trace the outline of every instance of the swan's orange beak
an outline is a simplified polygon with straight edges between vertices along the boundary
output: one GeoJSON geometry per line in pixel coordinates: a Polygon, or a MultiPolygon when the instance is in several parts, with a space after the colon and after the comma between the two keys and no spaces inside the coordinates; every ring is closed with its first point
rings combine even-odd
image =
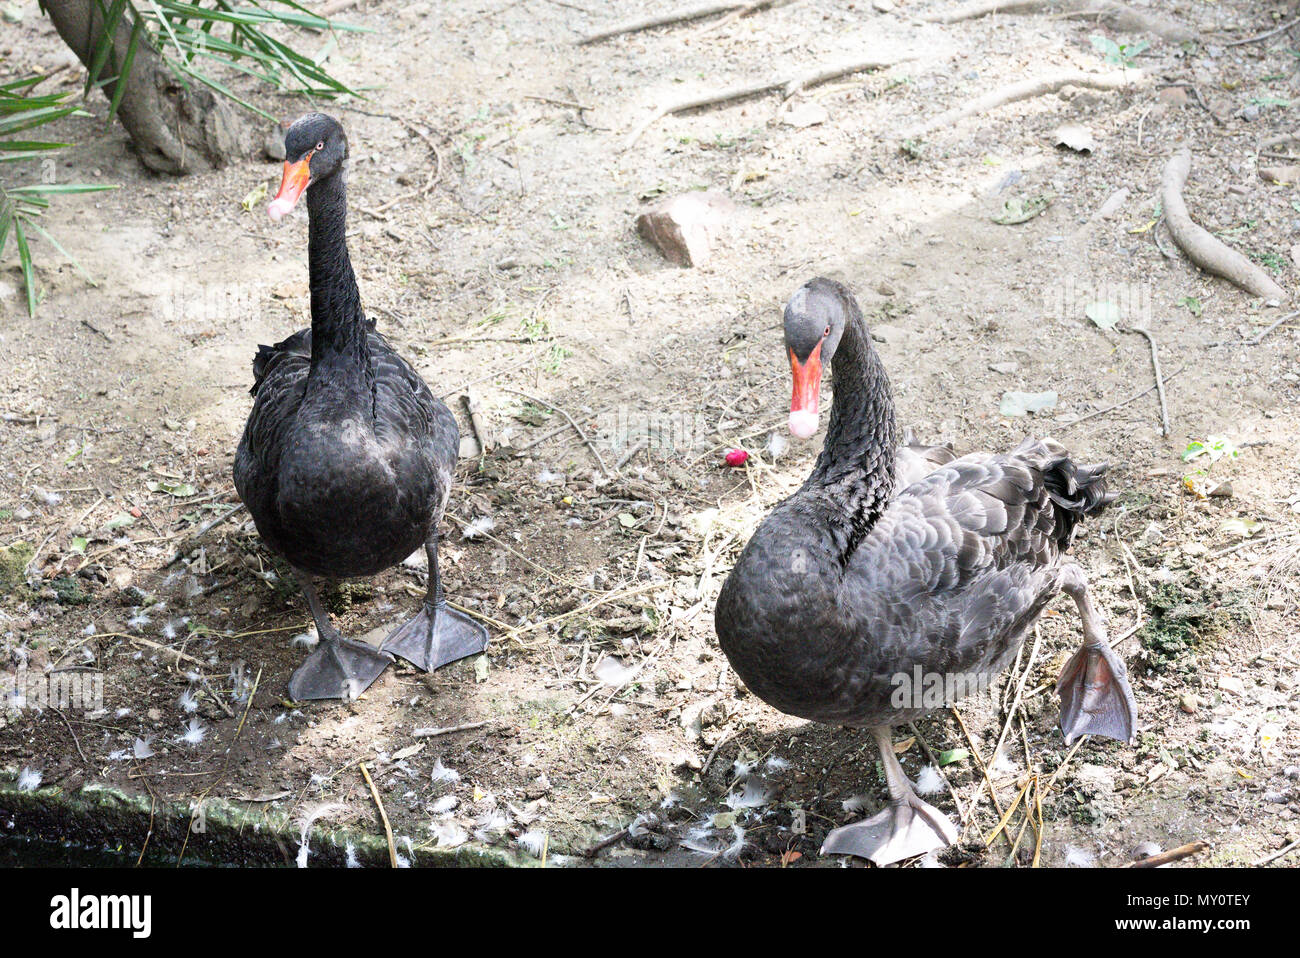
{"type": "Polygon", "coordinates": [[[789,353],[792,372],[793,386],[789,427],[792,434],[801,439],[807,439],[815,433],[818,427],[818,409],[822,370],[821,351],[823,346],[820,341],[813,349],[805,362],[801,363],[792,348],[789,353]]]}
{"type": "Polygon", "coordinates": [[[309,163],[311,155],[309,152],[303,159],[294,163],[286,162],[279,191],[269,205],[268,214],[272,220],[278,222],[281,218],[292,210],[309,184],[311,177],[309,163]]]}

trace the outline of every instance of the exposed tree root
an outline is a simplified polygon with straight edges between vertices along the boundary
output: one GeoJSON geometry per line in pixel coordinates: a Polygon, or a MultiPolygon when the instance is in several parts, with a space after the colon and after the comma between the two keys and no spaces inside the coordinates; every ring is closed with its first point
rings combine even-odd
{"type": "Polygon", "coordinates": [[[949,11],[925,17],[930,22],[951,23],[978,18],[996,13],[1017,14],[1033,13],[1054,9],[1071,18],[1087,16],[1106,23],[1120,32],[1149,33],[1178,43],[1195,38],[1197,32],[1187,25],[1159,15],[1137,10],[1112,0],[975,0],[949,11]]]}
{"type": "Polygon", "coordinates": [[[764,82],[731,88],[718,92],[690,97],[668,103],[660,106],[627,137],[622,149],[630,149],[651,126],[666,116],[752,97],[779,90],[786,99],[805,88],[847,75],[865,71],[883,69],[913,58],[909,55],[889,60],[874,58],[846,63],[789,78],[779,78],[764,82]]]}
{"type": "Polygon", "coordinates": [[[689,22],[720,14],[733,12],[742,16],[762,10],[788,0],[753,0],[749,2],[732,1],[705,3],[664,14],[622,22],[579,39],[576,44],[580,46],[595,43],[603,40],[665,26],[689,22]]]}
{"type": "Polygon", "coordinates": [[[902,133],[903,139],[911,139],[954,124],[969,117],[980,115],[1006,104],[1058,92],[1067,85],[1102,90],[1117,90],[1137,85],[1146,78],[1141,71],[1128,70],[1107,74],[1097,74],[1074,71],[1019,82],[997,89],[928,120],[916,124],[902,133]]]}
{"type": "Polygon", "coordinates": [[[1256,296],[1268,299],[1285,300],[1288,295],[1267,273],[1192,221],[1181,193],[1190,171],[1191,148],[1183,147],[1175,152],[1164,169],[1161,187],[1161,200],[1167,226],[1175,243],[1198,268],[1223,278],[1256,296]]]}

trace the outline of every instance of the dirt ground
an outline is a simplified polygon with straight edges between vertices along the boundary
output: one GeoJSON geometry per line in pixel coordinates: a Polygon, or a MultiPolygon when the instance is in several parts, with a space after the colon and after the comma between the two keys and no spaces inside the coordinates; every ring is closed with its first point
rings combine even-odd
{"type": "MultiPolygon", "coordinates": [[[[242,513],[191,538],[235,503],[230,464],[250,401],[252,352],[307,324],[305,211],[276,226],[249,193],[278,182],[279,164],[261,157],[180,181],[144,174],[99,98],[61,125],[60,181],[118,182],[117,191],[56,201],[49,226],[99,284],[93,288],[47,246],[38,250],[41,309],[28,318],[12,249],[0,277],[0,536],[3,669],[102,671],[102,710],[10,708],[0,716],[0,769],[66,789],[97,781],[185,806],[213,796],[381,832],[366,762],[401,851],[491,845],[546,864],[582,864],[582,850],[633,825],[590,860],[614,865],[816,865],[825,831],[880,807],[885,790],[869,735],[783,717],[738,687],[712,633],[712,607],[721,581],[758,520],[807,475],[819,443],[782,442],[790,386],[778,326],[782,302],[809,276],[831,274],[859,292],[895,389],[901,425],[962,451],[1010,449],[1025,435],[1055,435],[1085,461],[1109,460],[1119,501],[1075,546],[1134,677],[1142,727],[1136,747],[1088,740],[1067,757],[1051,682],[1081,635],[1068,600],[1041,621],[1039,648],[984,700],[941,714],[894,734],[913,779],[935,754],[971,822],[948,864],[1064,864],[1115,865],[1201,839],[1210,847],[1184,864],[1249,865],[1300,839],[1300,662],[1294,644],[1300,588],[1300,477],[1292,441],[1300,424],[1300,320],[1244,344],[1286,314],[1190,266],[1158,219],[1161,170],[1179,145],[1194,151],[1186,198],[1194,219],[1296,288],[1300,192],[1260,176],[1260,167],[1294,165],[1300,144],[1259,145],[1296,129],[1297,35],[1231,46],[1293,15],[1283,3],[1161,3],[1198,38],[1183,44],[1048,10],[942,24],[926,18],[958,7],[952,0],[805,1],[575,46],[582,34],[669,3],[450,0],[446,3],[362,4],[345,15],[375,32],[339,36],[328,66],[370,97],[330,107],[350,133],[350,246],[368,312],[470,429],[461,396],[471,388],[498,447],[464,460],[444,525],[443,570],[450,597],[492,628],[490,652],[427,676],[399,666],[355,703],[298,705],[285,701],[308,622],[305,607],[242,513]],[[672,267],[634,232],[637,210],[657,196],[702,188],[729,193],[737,208],[706,267],[672,267]],[[1107,92],[1070,87],[906,138],[905,128],[1008,83],[1065,69],[1113,73],[1090,37],[1129,45],[1135,85],[1107,92]],[[657,104],[877,53],[896,66],[813,85],[785,104],[771,94],[659,120],[628,150],[624,140],[657,104]],[[1000,414],[1004,391],[1056,392],[1056,407],[1026,418],[1000,414]],[[1167,380],[1168,436],[1154,391],[1111,409],[1155,383],[1145,320],[1167,380]],[[1086,125],[1096,146],[1083,154],[1054,145],[1064,123],[1086,125]],[[1119,329],[1101,329],[1084,309],[1109,297],[1125,309],[1119,329]],[[1006,203],[1054,198],[1027,223],[1000,225],[1006,203]],[[1237,452],[1183,461],[1190,443],[1215,437],[1237,452]],[[1012,804],[1006,838],[982,841],[1012,804]],[[733,446],[753,453],[741,469],[722,462],[733,446]],[[625,459],[641,423],[651,443],[625,459]],[[988,801],[981,761],[996,785],[997,810],[988,801]]],[[[405,566],[329,594],[341,630],[377,640],[417,607],[424,569],[405,566]]],[[[6,75],[51,68],[66,56],[32,1],[0,28],[6,75]]],[[[307,107],[246,83],[240,93],[291,119],[307,107]]],[[[961,818],[944,789],[931,800],[961,818]]]]}

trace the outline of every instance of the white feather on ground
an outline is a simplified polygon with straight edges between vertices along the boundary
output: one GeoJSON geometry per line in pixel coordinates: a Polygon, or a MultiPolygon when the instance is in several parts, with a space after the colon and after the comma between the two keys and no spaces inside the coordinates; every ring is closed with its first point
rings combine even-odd
{"type": "Polygon", "coordinates": [[[1064,863],[1066,867],[1075,867],[1088,868],[1093,867],[1096,858],[1089,852],[1083,849],[1071,846],[1067,850],[1064,863]]]}
{"type": "Polygon", "coordinates": [[[457,807],[459,800],[456,796],[448,794],[441,797],[433,803],[431,810],[433,814],[442,815],[449,813],[457,807]]]}
{"type": "Polygon", "coordinates": [[[306,632],[294,635],[291,640],[291,645],[297,647],[314,648],[319,642],[319,636],[316,629],[313,627],[306,632]]]}
{"type": "Polygon", "coordinates": [[[495,519],[491,516],[479,516],[463,527],[462,535],[464,539],[470,540],[483,537],[495,529],[495,519]]]}
{"type": "Polygon", "coordinates": [[[184,728],[184,733],[177,739],[191,745],[196,745],[202,743],[206,736],[207,730],[197,718],[192,718],[184,728]]]}
{"type": "Polygon", "coordinates": [[[841,807],[845,813],[855,813],[863,811],[866,807],[867,803],[867,795],[857,794],[841,802],[841,807]]]}
{"type": "Polygon", "coordinates": [[[154,734],[135,738],[133,749],[133,757],[138,760],[143,760],[152,757],[156,754],[152,747],[152,743],[155,738],[154,734]]]}
{"type": "Polygon", "coordinates": [[[439,782],[445,782],[452,783],[460,780],[460,774],[453,769],[444,766],[441,757],[435,760],[431,775],[431,781],[436,783],[439,782]]]}
{"type": "Polygon", "coordinates": [[[192,713],[196,712],[199,706],[198,698],[192,689],[188,688],[181,693],[177,701],[177,705],[184,711],[188,713],[192,713]]]}
{"type": "Polygon", "coordinates": [[[538,830],[530,830],[519,835],[515,841],[518,846],[536,858],[541,858],[547,843],[547,836],[545,832],[538,830]]]}
{"type": "Polygon", "coordinates": [[[35,791],[40,785],[43,776],[40,770],[24,767],[21,771],[18,777],[17,786],[20,791],[35,791]]]}
{"type": "Polygon", "coordinates": [[[945,789],[945,782],[937,767],[929,764],[922,768],[915,782],[916,791],[922,795],[935,794],[945,789]]]}
{"type": "Polygon", "coordinates": [[[297,867],[306,869],[310,851],[309,842],[311,829],[316,822],[324,818],[346,811],[347,807],[341,803],[320,803],[306,808],[297,821],[300,831],[300,842],[296,859],[297,867]]]}
{"type": "Polygon", "coordinates": [[[751,778],[746,783],[743,791],[728,794],[724,802],[728,807],[734,810],[757,808],[767,804],[770,799],[770,791],[764,783],[758,779],[751,778]]]}
{"type": "Polygon", "coordinates": [[[469,839],[469,835],[465,828],[453,821],[436,822],[429,827],[435,839],[436,848],[453,848],[463,844],[469,839]]]}

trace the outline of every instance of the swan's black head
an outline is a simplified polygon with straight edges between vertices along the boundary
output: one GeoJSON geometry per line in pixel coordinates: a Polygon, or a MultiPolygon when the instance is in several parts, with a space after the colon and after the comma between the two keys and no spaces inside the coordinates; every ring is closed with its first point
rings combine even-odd
{"type": "Polygon", "coordinates": [[[838,346],[852,310],[857,309],[852,294],[841,284],[829,279],[819,277],[810,281],[796,291],[784,310],[784,336],[792,371],[793,387],[789,425],[791,432],[799,438],[810,438],[818,429],[818,407],[823,365],[831,360],[838,346]]]}
{"type": "Polygon", "coordinates": [[[285,137],[286,159],[281,186],[268,208],[271,218],[277,221],[291,210],[303,193],[311,184],[327,178],[339,170],[348,155],[348,142],[342,126],[332,117],[319,113],[311,113],[297,120],[288,130],[285,137]]]}

